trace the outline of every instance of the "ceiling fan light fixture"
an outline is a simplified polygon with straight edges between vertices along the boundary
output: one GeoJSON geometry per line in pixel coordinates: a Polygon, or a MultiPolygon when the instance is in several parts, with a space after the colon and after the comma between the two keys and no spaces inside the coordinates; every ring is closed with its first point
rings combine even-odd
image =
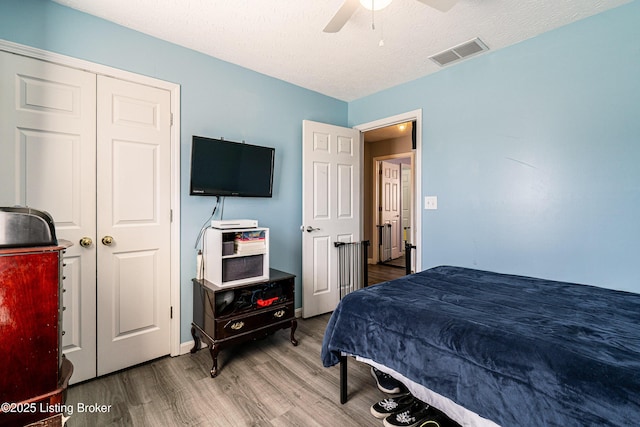
{"type": "Polygon", "coordinates": [[[360,4],[365,8],[369,10],[373,10],[376,11],[381,10],[388,6],[392,1],[393,0],[360,0],[360,4]]]}

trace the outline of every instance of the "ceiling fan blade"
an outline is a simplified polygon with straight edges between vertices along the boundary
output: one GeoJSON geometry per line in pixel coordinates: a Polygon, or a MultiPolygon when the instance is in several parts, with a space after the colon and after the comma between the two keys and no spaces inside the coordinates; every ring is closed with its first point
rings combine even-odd
{"type": "Polygon", "coordinates": [[[442,12],[447,12],[456,4],[457,0],[417,0],[426,5],[442,12]]]}
{"type": "Polygon", "coordinates": [[[359,0],[345,0],[340,8],[326,26],[323,31],[329,33],[335,33],[339,31],[343,27],[353,14],[359,5],[359,0]]]}

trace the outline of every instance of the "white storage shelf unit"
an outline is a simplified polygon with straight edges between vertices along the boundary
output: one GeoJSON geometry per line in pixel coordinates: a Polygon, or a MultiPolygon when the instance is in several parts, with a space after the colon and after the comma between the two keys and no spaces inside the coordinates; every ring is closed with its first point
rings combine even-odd
{"type": "Polygon", "coordinates": [[[203,249],[204,269],[204,279],[218,286],[233,286],[269,279],[269,229],[261,227],[256,228],[223,229],[209,228],[205,232],[203,249]]]}

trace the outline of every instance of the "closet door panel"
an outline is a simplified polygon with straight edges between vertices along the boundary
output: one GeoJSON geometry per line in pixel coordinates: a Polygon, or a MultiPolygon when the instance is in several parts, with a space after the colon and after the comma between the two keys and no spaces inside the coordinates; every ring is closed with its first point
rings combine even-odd
{"type": "Polygon", "coordinates": [[[99,75],[98,80],[98,233],[101,239],[98,249],[98,375],[105,374],[170,353],[170,194],[170,92],[99,75]]]}
{"type": "Polygon", "coordinates": [[[49,212],[55,220],[57,238],[71,241],[73,245],[65,253],[64,287],[63,350],[75,367],[71,382],[77,382],[96,377],[96,340],[95,336],[96,308],[96,259],[95,244],[83,248],[79,243],[84,236],[95,241],[96,217],[95,159],[96,153],[96,74],[0,51],[0,178],[4,184],[0,188],[0,204],[7,206],[24,205],[49,212]]]}

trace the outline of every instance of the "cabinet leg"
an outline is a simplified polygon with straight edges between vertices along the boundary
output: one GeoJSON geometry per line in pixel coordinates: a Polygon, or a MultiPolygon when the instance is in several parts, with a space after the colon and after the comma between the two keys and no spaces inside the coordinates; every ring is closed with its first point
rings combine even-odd
{"type": "Polygon", "coordinates": [[[297,327],[297,319],[296,321],[295,319],[291,321],[291,327],[290,338],[290,342],[295,346],[299,345],[298,344],[298,341],[295,339],[294,334],[297,327]]]}
{"type": "Polygon", "coordinates": [[[218,372],[218,360],[217,360],[220,349],[219,345],[213,344],[210,348],[210,352],[213,362],[212,368],[210,372],[211,377],[213,378],[217,376],[218,372]]]}
{"type": "Polygon", "coordinates": [[[191,329],[191,333],[194,340],[194,346],[190,351],[191,354],[195,354],[201,347],[201,342],[196,330],[194,326],[192,326],[191,329]]]}

